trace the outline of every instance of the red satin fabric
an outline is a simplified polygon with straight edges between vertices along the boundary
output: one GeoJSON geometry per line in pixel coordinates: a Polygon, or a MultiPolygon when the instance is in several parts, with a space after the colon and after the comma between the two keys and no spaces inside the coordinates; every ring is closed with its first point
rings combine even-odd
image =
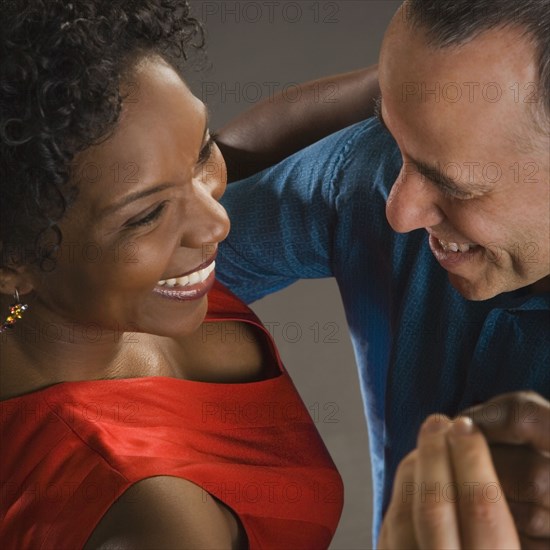
{"type": "MultiPolygon", "coordinates": [[[[7,549],[76,549],[82,547],[103,515],[120,495],[134,483],[150,476],[169,475],[192,481],[233,509],[245,528],[251,549],[321,549],[329,546],[341,513],[343,494],[341,479],[306,409],[281,363],[268,333],[264,329],[281,372],[274,378],[258,382],[234,384],[205,383],[165,377],[152,377],[60,383],[30,394],[0,402],[0,461],[1,505],[0,547],[7,549]]],[[[264,328],[254,314],[225,288],[217,283],[209,295],[208,321],[235,319],[264,328]]]]}

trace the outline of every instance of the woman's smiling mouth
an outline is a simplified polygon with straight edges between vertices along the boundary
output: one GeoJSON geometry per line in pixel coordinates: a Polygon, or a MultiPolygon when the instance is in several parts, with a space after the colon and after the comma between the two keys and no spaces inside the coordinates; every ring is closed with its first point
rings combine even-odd
{"type": "Polygon", "coordinates": [[[200,266],[197,270],[182,276],[159,281],[153,290],[153,292],[165,298],[180,301],[194,300],[202,297],[209,291],[214,283],[215,277],[215,255],[204,267],[200,266]]]}
{"type": "Polygon", "coordinates": [[[177,287],[184,287],[204,282],[215,268],[215,262],[213,259],[206,267],[197,270],[189,274],[176,278],[172,278],[165,280],[161,280],[156,284],[159,286],[164,286],[172,288],[177,287]]]}

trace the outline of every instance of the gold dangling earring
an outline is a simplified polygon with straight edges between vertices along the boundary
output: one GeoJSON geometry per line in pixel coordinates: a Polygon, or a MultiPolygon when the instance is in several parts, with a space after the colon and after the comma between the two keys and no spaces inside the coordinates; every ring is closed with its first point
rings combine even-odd
{"type": "Polygon", "coordinates": [[[17,288],[16,288],[14,293],[14,297],[15,303],[10,306],[10,314],[2,324],[0,327],[0,333],[4,332],[8,329],[12,329],[17,320],[22,318],[22,312],[28,309],[28,305],[21,303],[19,295],[17,288]]]}

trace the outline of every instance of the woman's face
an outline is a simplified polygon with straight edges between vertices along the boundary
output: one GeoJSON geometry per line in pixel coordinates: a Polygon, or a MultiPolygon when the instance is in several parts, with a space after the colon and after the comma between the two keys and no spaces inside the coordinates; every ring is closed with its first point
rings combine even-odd
{"type": "Polygon", "coordinates": [[[203,320],[207,307],[206,293],[212,285],[214,276],[201,270],[212,266],[218,243],[228,235],[229,222],[226,212],[218,202],[226,186],[225,164],[218,148],[210,142],[205,106],[189,90],[174,70],[158,57],[142,60],[126,84],[129,98],[124,102],[119,124],[109,139],[78,154],[73,165],[79,192],[77,199],[59,225],[63,238],[56,269],[50,273],[31,272],[34,290],[33,311],[45,321],[92,324],[96,333],[98,327],[120,331],[143,332],[165,336],[177,336],[193,332],[203,320]],[[192,273],[169,292],[159,281],[177,278],[192,273]]]}

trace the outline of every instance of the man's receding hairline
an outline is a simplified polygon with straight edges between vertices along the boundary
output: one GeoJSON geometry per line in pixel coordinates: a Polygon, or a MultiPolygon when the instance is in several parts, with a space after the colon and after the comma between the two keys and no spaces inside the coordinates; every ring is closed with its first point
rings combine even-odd
{"type": "MultiPolygon", "coordinates": [[[[520,31],[521,36],[528,40],[533,49],[533,60],[538,66],[538,46],[535,35],[526,25],[508,22],[476,29],[470,34],[449,42],[440,40],[435,32],[431,32],[429,25],[423,23],[416,18],[403,18],[401,14],[407,2],[404,2],[397,12],[394,17],[400,19],[410,31],[419,30],[424,32],[425,43],[428,49],[434,51],[457,51],[479,38],[488,33],[501,30],[520,31]]],[[[522,143],[521,150],[525,152],[539,151],[538,143],[548,137],[550,130],[550,106],[546,106],[545,101],[540,101],[535,104],[526,102],[526,117],[528,117],[529,129],[534,131],[535,137],[527,136],[523,130],[516,133],[518,139],[522,143]]],[[[537,69],[537,90],[542,84],[540,73],[537,69]]]]}
{"type": "Polygon", "coordinates": [[[393,19],[399,18],[410,31],[419,30],[424,33],[427,47],[433,51],[459,49],[487,33],[502,30],[516,31],[529,42],[533,49],[533,59],[537,67],[537,80],[536,84],[541,96],[539,101],[534,106],[531,102],[528,110],[531,123],[536,133],[545,137],[550,131],[550,107],[549,94],[542,88],[546,82],[546,76],[541,68],[544,58],[548,53],[536,33],[527,23],[507,20],[497,21],[494,25],[489,22],[478,26],[473,25],[469,32],[462,34],[456,32],[444,38],[442,29],[435,26],[432,18],[432,24],[422,20],[421,8],[414,9],[406,8],[409,4],[417,7],[418,3],[413,0],[405,0],[398,9],[393,19]]]}

